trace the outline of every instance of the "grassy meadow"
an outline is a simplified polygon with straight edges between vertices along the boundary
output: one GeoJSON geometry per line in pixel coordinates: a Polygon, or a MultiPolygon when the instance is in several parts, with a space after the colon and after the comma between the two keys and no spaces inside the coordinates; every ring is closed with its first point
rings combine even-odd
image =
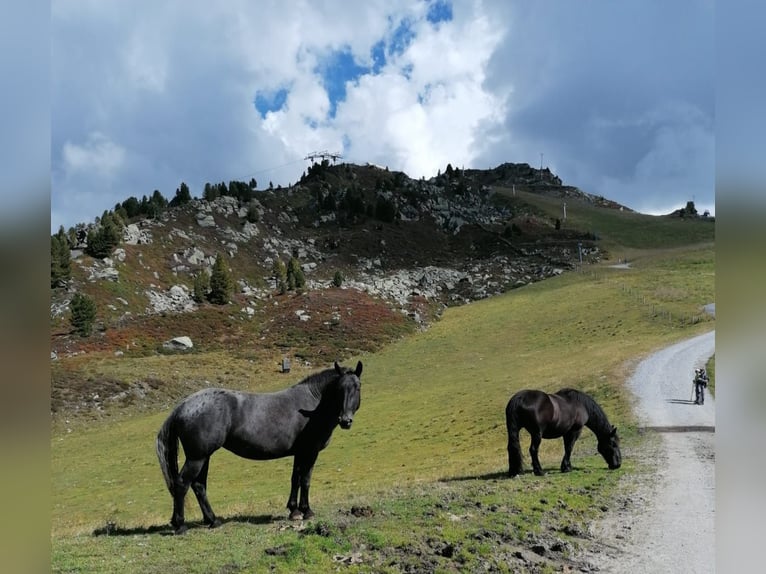
{"type": "MultiPolygon", "coordinates": [[[[311,497],[316,519],[296,524],[285,519],[291,459],[255,463],[220,450],[211,460],[208,498],[225,525],[213,531],[202,527],[200,511],[192,494],[187,497],[187,519],[192,527],[185,537],[173,537],[168,523],[172,506],[154,454],[155,434],[170,407],[97,421],[54,424],[51,442],[52,566],[54,572],[324,572],[339,569],[350,572],[451,571],[518,571],[537,554],[518,550],[537,544],[548,548],[533,571],[554,571],[553,555],[566,562],[584,539],[587,524],[609,510],[622,473],[649,472],[630,456],[643,436],[638,431],[624,383],[632,365],[652,350],[714,328],[714,321],[701,312],[702,305],[714,301],[714,250],[712,242],[691,247],[642,245],[639,238],[630,249],[631,269],[609,268],[612,261],[521,288],[500,296],[449,310],[426,331],[405,337],[375,353],[343,358],[345,364],[364,361],[362,403],[351,431],[336,430],[331,445],[321,453],[313,474],[311,497]],[[592,393],[621,431],[624,465],[611,473],[597,452],[595,438],[587,429],[574,449],[572,474],[559,474],[562,441],[543,441],[540,460],[549,474],[541,479],[529,473],[512,480],[503,476],[507,469],[504,408],[511,394],[526,387],[552,391],[568,385],[592,393]]],[[[222,351],[184,363],[182,356],[111,359],[99,367],[101,371],[152,368],[190,377],[211,377],[219,368],[242,376],[238,388],[273,391],[298,381],[309,371],[280,375],[239,355],[222,351]]],[[[528,470],[528,435],[521,435],[528,470]]]]}

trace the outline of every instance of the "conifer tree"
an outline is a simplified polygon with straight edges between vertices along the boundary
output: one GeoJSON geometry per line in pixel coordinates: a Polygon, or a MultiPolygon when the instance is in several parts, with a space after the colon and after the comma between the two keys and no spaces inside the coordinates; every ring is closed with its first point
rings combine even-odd
{"type": "Polygon", "coordinates": [[[109,256],[117,245],[120,243],[122,234],[122,221],[119,217],[115,217],[113,213],[104,212],[98,227],[90,230],[87,236],[87,243],[86,252],[93,257],[98,258],[103,258],[109,256]]]}
{"type": "Polygon", "coordinates": [[[285,293],[287,289],[287,269],[283,261],[278,256],[274,261],[272,267],[272,275],[275,280],[275,284],[281,294],[285,293]]]}
{"type": "Polygon", "coordinates": [[[298,290],[302,289],[305,285],[305,277],[300,265],[299,261],[296,257],[292,257],[289,262],[287,269],[287,281],[288,289],[293,290],[293,289],[298,290]]]}
{"type": "Polygon", "coordinates": [[[71,314],[70,321],[73,328],[82,338],[91,335],[96,316],[96,305],[94,301],[86,295],[80,293],[76,293],[70,303],[70,312],[71,314]]]}
{"type": "Polygon", "coordinates": [[[217,254],[210,277],[210,291],[208,294],[208,300],[212,303],[220,305],[228,304],[232,288],[232,281],[221,254],[217,254]]]}
{"type": "Polygon", "coordinates": [[[71,264],[69,239],[62,225],[56,235],[51,235],[51,288],[59,287],[65,283],[71,276],[71,264]]]}
{"type": "Polygon", "coordinates": [[[202,303],[205,299],[210,289],[210,275],[206,269],[202,269],[195,277],[193,287],[193,299],[198,303],[202,303]]]}

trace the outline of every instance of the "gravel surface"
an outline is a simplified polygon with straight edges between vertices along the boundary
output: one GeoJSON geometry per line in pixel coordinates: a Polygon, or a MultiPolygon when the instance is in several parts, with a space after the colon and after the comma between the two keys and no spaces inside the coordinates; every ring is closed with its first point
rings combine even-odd
{"type": "MultiPolygon", "coordinates": [[[[640,362],[627,385],[636,398],[636,411],[643,427],[651,434],[646,446],[632,451],[631,455],[641,460],[639,466],[647,470],[623,477],[634,488],[631,495],[622,499],[603,521],[591,527],[592,534],[600,542],[587,558],[594,570],[605,572],[658,573],[682,573],[686,574],[715,572],[715,447],[715,401],[707,392],[703,406],[695,405],[691,399],[692,381],[695,368],[703,366],[715,351],[715,331],[670,346],[640,362]]],[[[624,457],[628,449],[623,445],[624,457]]]]}

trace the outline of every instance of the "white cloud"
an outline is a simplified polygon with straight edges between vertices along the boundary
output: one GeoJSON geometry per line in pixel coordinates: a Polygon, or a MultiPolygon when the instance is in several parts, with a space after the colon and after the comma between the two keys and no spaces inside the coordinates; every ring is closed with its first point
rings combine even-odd
{"type": "Polygon", "coordinates": [[[65,168],[68,173],[75,172],[90,172],[113,178],[125,162],[125,149],[111,141],[103,134],[99,132],[91,132],[84,143],[79,145],[68,141],[63,145],[62,156],[65,168]]]}
{"type": "Polygon", "coordinates": [[[357,82],[347,84],[346,100],[339,103],[334,121],[323,121],[330,105],[320,84],[304,79],[292,85],[286,105],[282,110],[267,114],[263,127],[271,134],[281,134],[281,141],[299,153],[305,153],[308,142],[319,148],[336,148],[345,134],[351,146],[346,151],[351,161],[383,163],[416,177],[433,175],[449,163],[468,166],[476,155],[475,142],[482,137],[478,131],[484,122],[502,120],[504,101],[483,89],[485,67],[503,31],[493,28],[486,18],[477,15],[465,23],[444,22],[436,29],[423,20],[413,26],[414,37],[408,47],[398,56],[391,57],[380,73],[364,75],[357,82]],[[306,117],[318,123],[314,129],[306,125],[306,117]]]}
{"type": "MultiPolygon", "coordinates": [[[[617,34],[609,19],[627,14],[612,6],[553,8],[537,3],[521,7],[499,0],[454,0],[451,19],[434,26],[425,20],[428,4],[418,0],[323,1],[231,0],[223,3],[171,0],[159,4],[145,0],[103,2],[59,0],[51,6],[52,100],[52,228],[87,220],[127,198],[159,190],[169,198],[182,180],[198,195],[205,182],[251,178],[285,184],[296,181],[305,167],[302,157],[314,150],[342,151],[347,161],[379,163],[415,176],[432,175],[449,164],[488,168],[506,161],[538,162],[540,152],[568,183],[610,196],[612,183],[629,194],[645,183],[657,188],[672,180],[678,189],[692,189],[700,180],[675,181],[673,171],[685,172],[684,164],[705,167],[709,156],[712,97],[706,96],[708,73],[699,65],[709,55],[706,40],[707,7],[683,11],[684,33],[678,32],[679,10],[639,4],[629,8],[637,29],[617,34]],[[315,66],[330,53],[349,50],[358,65],[372,66],[372,47],[407,38],[395,53],[387,52],[385,66],[346,85],[346,96],[330,118],[332,106],[315,66]],[[257,93],[287,89],[283,107],[262,118],[253,105],[257,93]],[[633,41],[653,36],[653,43],[633,41]],[[667,102],[680,102],[669,112],[667,102]],[[658,10],[668,18],[657,21],[658,10]],[[578,31],[587,24],[587,36],[578,31]]],[[[613,198],[630,205],[637,195],[613,198]]]]}

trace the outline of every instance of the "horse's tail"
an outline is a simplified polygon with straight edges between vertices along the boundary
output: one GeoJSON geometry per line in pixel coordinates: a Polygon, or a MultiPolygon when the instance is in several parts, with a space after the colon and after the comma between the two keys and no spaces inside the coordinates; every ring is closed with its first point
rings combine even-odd
{"type": "Polygon", "coordinates": [[[156,450],[163,476],[169,491],[173,496],[175,483],[179,474],[178,467],[178,438],[173,429],[174,414],[171,414],[164,422],[158,433],[156,441],[156,450]]]}
{"type": "Polygon", "coordinates": [[[506,407],[506,424],[508,436],[508,445],[507,445],[509,465],[509,476],[513,477],[521,473],[523,466],[522,455],[519,438],[519,432],[520,428],[519,421],[519,412],[522,405],[522,397],[517,392],[510,400],[506,407]]]}

